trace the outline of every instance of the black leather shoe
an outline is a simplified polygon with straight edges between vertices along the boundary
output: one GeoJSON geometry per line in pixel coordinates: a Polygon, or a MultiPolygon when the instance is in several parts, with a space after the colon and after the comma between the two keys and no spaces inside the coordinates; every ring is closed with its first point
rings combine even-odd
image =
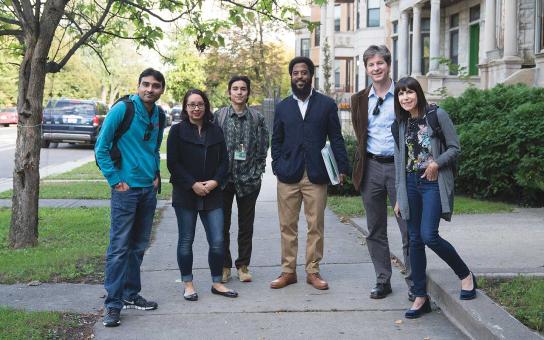
{"type": "Polygon", "coordinates": [[[472,273],[471,272],[473,283],[473,289],[471,290],[464,290],[462,289],[460,293],[460,299],[463,300],[470,300],[475,298],[476,296],[477,283],[475,275],[472,273]]]}
{"type": "Polygon", "coordinates": [[[377,283],[375,287],[371,290],[370,298],[375,299],[380,299],[385,298],[388,294],[392,293],[392,291],[390,283],[377,283]]]}
{"type": "Polygon", "coordinates": [[[238,297],[238,293],[236,291],[232,290],[226,291],[227,292],[222,292],[216,289],[212,286],[211,291],[213,294],[220,295],[231,298],[235,298],[238,297]]]}
{"type": "Polygon", "coordinates": [[[420,317],[425,313],[429,313],[432,311],[429,297],[427,297],[425,302],[420,308],[416,310],[410,309],[405,312],[405,317],[409,319],[415,319],[420,317]]]}
{"type": "Polygon", "coordinates": [[[415,296],[412,291],[413,290],[409,289],[408,294],[408,300],[412,302],[414,302],[416,297],[415,296]]]}
{"type": "Polygon", "coordinates": [[[184,293],[183,296],[185,300],[190,301],[197,301],[198,299],[198,294],[195,292],[191,294],[186,295],[184,291],[184,293]]]}

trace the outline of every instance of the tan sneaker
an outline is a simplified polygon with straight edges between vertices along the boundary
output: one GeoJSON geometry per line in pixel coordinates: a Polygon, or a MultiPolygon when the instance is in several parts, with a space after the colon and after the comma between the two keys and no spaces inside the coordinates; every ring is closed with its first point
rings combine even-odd
{"type": "Polygon", "coordinates": [[[231,274],[231,269],[229,268],[225,268],[224,266],[222,276],[221,283],[226,283],[230,280],[231,274]]]}
{"type": "Polygon", "coordinates": [[[252,280],[252,276],[249,272],[248,267],[244,265],[239,268],[238,271],[239,280],[242,282],[251,282],[252,280]]]}

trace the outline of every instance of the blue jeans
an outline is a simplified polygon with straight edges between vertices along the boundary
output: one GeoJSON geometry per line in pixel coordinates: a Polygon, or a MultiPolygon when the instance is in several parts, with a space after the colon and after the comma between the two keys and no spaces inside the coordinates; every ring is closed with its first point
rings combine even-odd
{"type": "Polygon", "coordinates": [[[208,256],[208,261],[213,282],[217,283],[221,281],[224,258],[224,242],[223,229],[224,217],[222,208],[200,211],[178,207],[174,207],[177,219],[179,236],[178,241],[177,256],[178,264],[181,274],[181,278],[183,282],[191,282],[193,279],[192,271],[193,261],[193,256],[192,247],[194,239],[197,219],[197,215],[199,215],[205,230],[209,247],[208,256]]]}
{"type": "Polygon", "coordinates": [[[105,280],[104,285],[107,292],[107,297],[105,301],[105,306],[111,308],[123,308],[123,299],[128,300],[136,296],[141,290],[140,268],[145,250],[148,246],[157,202],[156,191],[152,186],[144,188],[132,188],[124,192],[112,189],[111,198],[110,241],[106,256],[105,280]]]}
{"type": "Polygon", "coordinates": [[[408,227],[410,250],[410,256],[412,271],[412,277],[414,284],[412,290],[415,296],[423,297],[426,296],[426,261],[425,246],[429,247],[443,260],[448,264],[460,279],[467,277],[470,272],[468,268],[451,244],[439,236],[438,231],[442,210],[438,182],[420,178],[421,174],[413,173],[407,173],[407,191],[408,197],[410,218],[407,222],[408,227]]]}

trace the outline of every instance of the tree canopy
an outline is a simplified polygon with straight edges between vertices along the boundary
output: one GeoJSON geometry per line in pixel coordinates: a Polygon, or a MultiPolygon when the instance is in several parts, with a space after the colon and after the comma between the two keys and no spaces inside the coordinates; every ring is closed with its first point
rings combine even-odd
{"type": "Polygon", "coordinates": [[[215,5],[227,15],[221,19],[207,19],[209,13],[204,13],[204,0],[1,0],[0,5],[0,44],[10,47],[19,65],[18,76],[17,110],[19,118],[14,166],[12,212],[8,246],[18,248],[36,245],[38,241],[38,212],[39,174],[42,110],[47,73],[58,73],[81,47],[85,46],[96,53],[106,68],[103,48],[115,39],[134,40],[138,45],[157,50],[157,43],[165,36],[161,23],[180,22],[194,38],[196,48],[201,52],[210,47],[220,47],[225,40],[221,33],[223,29],[253,24],[257,15],[267,19],[290,24],[295,22],[295,18],[300,16],[295,4],[281,3],[276,0],[223,0],[215,5]]]}

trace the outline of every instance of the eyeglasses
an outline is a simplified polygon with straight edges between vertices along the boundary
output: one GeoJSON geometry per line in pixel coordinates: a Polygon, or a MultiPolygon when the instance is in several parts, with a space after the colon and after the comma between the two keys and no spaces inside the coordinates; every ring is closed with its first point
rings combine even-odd
{"type": "Polygon", "coordinates": [[[196,103],[198,104],[190,103],[192,104],[187,104],[187,107],[192,110],[197,109],[195,108],[200,108],[204,109],[205,107],[205,103],[196,103]]]}
{"type": "Polygon", "coordinates": [[[146,129],[143,139],[145,141],[149,141],[152,132],[154,127],[153,123],[149,123],[146,129]]]}
{"type": "Polygon", "coordinates": [[[380,106],[383,104],[384,100],[384,99],[380,97],[379,96],[376,104],[372,113],[374,116],[379,114],[380,112],[380,106]]]}

